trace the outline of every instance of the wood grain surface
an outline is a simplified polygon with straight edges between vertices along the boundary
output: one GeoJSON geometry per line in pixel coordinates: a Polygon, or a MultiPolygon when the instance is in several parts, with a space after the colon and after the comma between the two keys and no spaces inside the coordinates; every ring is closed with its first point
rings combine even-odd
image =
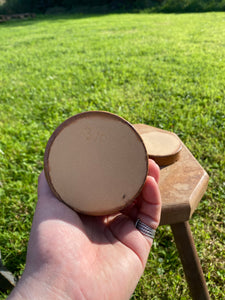
{"type": "MultiPolygon", "coordinates": [[[[162,199],[162,211],[160,225],[168,224],[172,224],[186,221],[190,219],[206,190],[208,184],[209,176],[185,145],[181,142],[182,148],[179,152],[179,159],[167,166],[161,168],[159,185],[162,199]]],[[[145,133],[151,131],[159,130],[161,132],[169,132],[143,124],[134,125],[138,132],[145,133]]]]}
{"type": "Polygon", "coordinates": [[[156,128],[143,124],[134,124],[134,126],[137,131],[141,136],[146,147],[147,152],[149,157],[150,158],[156,161],[159,166],[165,166],[173,163],[179,159],[180,152],[182,148],[182,144],[180,140],[176,134],[160,129],[156,128]]]}

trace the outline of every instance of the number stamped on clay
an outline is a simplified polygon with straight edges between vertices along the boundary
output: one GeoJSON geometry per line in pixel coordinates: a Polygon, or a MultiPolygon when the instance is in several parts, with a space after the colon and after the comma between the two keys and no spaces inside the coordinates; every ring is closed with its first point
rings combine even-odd
{"type": "Polygon", "coordinates": [[[91,142],[98,142],[102,143],[106,141],[107,140],[107,136],[103,131],[99,130],[93,129],[90,127],[85,127],[83,131],[83,135],[86,141],[91,142]]]}

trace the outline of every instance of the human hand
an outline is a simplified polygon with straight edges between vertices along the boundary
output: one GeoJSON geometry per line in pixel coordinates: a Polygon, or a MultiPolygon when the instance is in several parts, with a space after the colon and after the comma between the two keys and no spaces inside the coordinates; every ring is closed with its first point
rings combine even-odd
{"type": "Polygon", "coordinates": [[[153,161],[149,159],[149,173],[141,194],[132,205],[117,215],[102,217],[95,217],[78,214],[56,198],[51,192],[43,172],[39,177],[38,194],[38,201],[34,217],[28,246],[26,266],[24,273],[17,286],[10,295],[8,299],[64,299],[92,299],[112,299],[121,300],[130,298],[144,270],[152,243],[152,239],[141,234],[135,227],[135,222],[138,218],[151,227],[157,229],[160,220],[161,208],[160,192],[158,186],[159,168],[153,161]]]}

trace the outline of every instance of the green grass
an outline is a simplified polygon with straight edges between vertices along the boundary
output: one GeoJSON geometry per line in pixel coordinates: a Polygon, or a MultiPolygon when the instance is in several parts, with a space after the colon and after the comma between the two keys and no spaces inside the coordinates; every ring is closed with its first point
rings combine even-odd
{"type": "MultiPolygon", "coordinates": [[[[94,16],[87,15],[47,17],[38,17],[34,20],[24,21],[13,21],[0,25],[0,195],[0,244],[4,263],[16,276],[20,276],[24,268],[27,243],[36,201],[37,178],[43,167],[43,155],[47,141],[54,129],[64,120],[74,114],[89,110],[105,110],[118,114],[133,123],[145,123],[177,133],[210,175],[209,188],[190,222],[197,249],[212,299],[224,299],[225,265],[224,233],[225,190],[224,159],[225,120],[225,13],[207,13],[205,14],[126,14],[94,16]]],[[[190,299],[186,282],[169,226],[159,227],[146,270],[134,294],[133,299],[190,299]]],[[[6,294],[1,294],[1,299],[5,299],[6,294]]]]}

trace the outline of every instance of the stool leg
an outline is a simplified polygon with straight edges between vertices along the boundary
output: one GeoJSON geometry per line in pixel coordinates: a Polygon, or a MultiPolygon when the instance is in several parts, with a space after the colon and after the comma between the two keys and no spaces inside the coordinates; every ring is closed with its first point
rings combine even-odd
{"type": "Polygon", "coordinates": [[[184,222],[182,223],[172,224],[171,227],[175,240],[176,245],[178,250],[183,267],[185,274],[189,287],[191,293],[192,299],[197,300],[203,300],[210,299],[208,291],[203,273],[193,239],[190,228],[189,222],[184,222]]]}

